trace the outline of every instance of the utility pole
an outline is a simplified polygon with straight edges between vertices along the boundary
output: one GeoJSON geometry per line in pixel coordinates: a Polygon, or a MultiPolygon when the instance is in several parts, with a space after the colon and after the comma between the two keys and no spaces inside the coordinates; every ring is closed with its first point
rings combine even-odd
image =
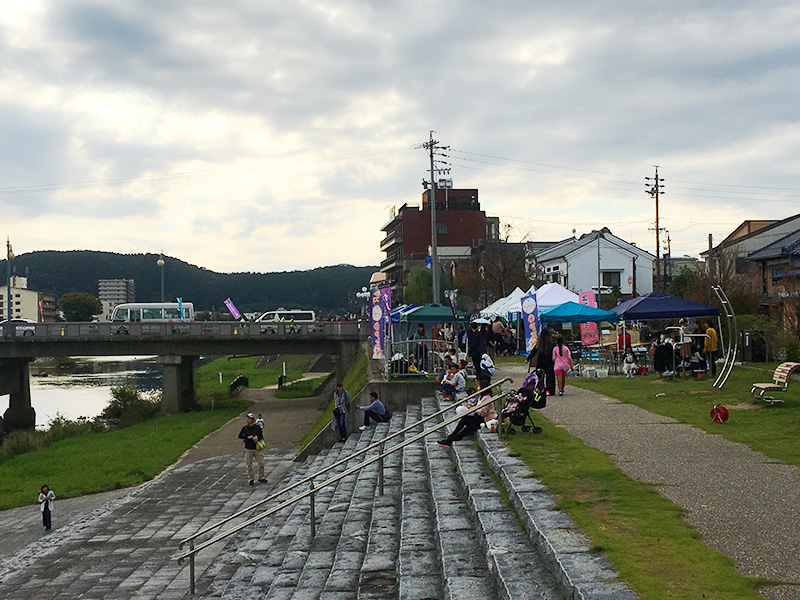
{"type": "Polygon", "coordinates": [[[433,131],[430,131],[430,140],[421,146],[429,151],[430,167],[430,182],[423,181],[423,185],[426,185],[430,191],[429,197],[431,214],[431,240],[432,284],[432,302],[438,305],[441,301],[440,280],[440,266],[438,261],[436,206],[437,174],[442,173],[449,173],[450,168],[437,168],[437,163],[442,163],[445,161],[437,161],[436,156],[448,156],[440,153],[450,148],[447,146],[438,146],[438,141],[433,139],[433,131]]]}
{"type": "Polygon", "coordinates": [[[645,184],[646,192],[655,199],[655,221],[656,249],[656,272],[655,291],[661,291],[661,286],[662,280],[661,275],[660,252],[660,231],[661,231],[659,219],[659,196],[663,191],[663,178],[659,178],[658,173],[658,165],[654,165],[655,169],[655,178],[645,177],[646,181],[651,182],[645,184]]]}

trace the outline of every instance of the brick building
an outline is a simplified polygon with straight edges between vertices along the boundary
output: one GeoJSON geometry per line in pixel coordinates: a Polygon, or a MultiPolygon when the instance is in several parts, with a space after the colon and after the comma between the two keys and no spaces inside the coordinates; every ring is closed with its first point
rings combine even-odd
{"type": "MultiPolygon", "coordinates": [[[[487,216],[480,206],[477,189],[436,189],[437,251],[440,266],[446,273],[454,263],[457,267],[470,265],[476,249],[485,245],[486,240],[499,240],[499,218],[487,216]]],[[[409,270],[416,266],[425,266],[425,259],[430,254],[431,236],[431,210],[430,206],[431,190],[426,190],[422,195],[422,206],[404,204],[398,209],[392,209],[389,221],[380,229],[386,233],[380,247],[381,251],[386,253],[386,258],[381,264],[381,270],[391,284],[393,301],[401,301],[404,286],[409,270]]]]}

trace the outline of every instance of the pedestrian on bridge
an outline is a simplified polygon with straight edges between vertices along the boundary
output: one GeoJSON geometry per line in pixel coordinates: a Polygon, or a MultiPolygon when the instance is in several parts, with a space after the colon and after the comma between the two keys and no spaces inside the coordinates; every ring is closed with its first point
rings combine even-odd
{"type": "Polygon", "coordinates": [[[258,465],[258,481],[261,483],[266,483],[264,464],[262,454],[262,450],[264,446],[264,441],[262,428],[255,421],[255,415],[249,412],[246,416],[246,425],[242,427],[239,433],[238,438],[243,440],[246,463],[246,469],[250,486],[254,485],[255,476],[254,478],[253,459],[258,465]]]}

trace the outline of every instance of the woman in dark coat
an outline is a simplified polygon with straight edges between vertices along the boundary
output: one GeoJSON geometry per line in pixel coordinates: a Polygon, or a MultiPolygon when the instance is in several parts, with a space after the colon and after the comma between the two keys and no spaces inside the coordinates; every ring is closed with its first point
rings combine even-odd
{"type": "Polygon", "coordinates": [[[540,334],[533,350],[529,358],[529,363],[532,368],[540,368],[544,370],[546,383],[545,388],[548,395],[555,395],[556,381],[553,358],[552,358],[554,343],[552,333],[549,328],[544,328],[540,334]]]}

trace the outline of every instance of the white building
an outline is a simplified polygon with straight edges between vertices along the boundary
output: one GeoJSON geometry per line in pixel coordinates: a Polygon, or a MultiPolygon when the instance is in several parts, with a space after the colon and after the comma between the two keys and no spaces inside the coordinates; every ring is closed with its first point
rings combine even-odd
{"type": "Polygon", "coordinates": [[[582,235],[579,239],[571,238],[557,244],[537,254],[536,259],[541,274],[545,280],[556,282],[577,293],[593,290],[597,293],[599,284],[601,293],[608,293],[617,285],[624,298],[647,293],[653,291],[653,264],[655,256],[613,235],[608,228],[582,235]]]}
{"type": "Polygon", "coordinates": [[[110,320],[114,307],[120,304],[131,302],[135,302],[135,283],[133,279],[102,279],[98,281],[98,297],[104,307],[99,320],[110,320]]]}
{"type": "Polygon", "coordinates": [[[29,290],[26,277],[11,276],[11,306],[9,311],[6,296],[9,290],[5,284],[0,287],[0,320],[8,319],[9,313],[12,318],[21,318],[41,322],[51,322],[55,320],[55,299],[53,294],[29,290]]]}

